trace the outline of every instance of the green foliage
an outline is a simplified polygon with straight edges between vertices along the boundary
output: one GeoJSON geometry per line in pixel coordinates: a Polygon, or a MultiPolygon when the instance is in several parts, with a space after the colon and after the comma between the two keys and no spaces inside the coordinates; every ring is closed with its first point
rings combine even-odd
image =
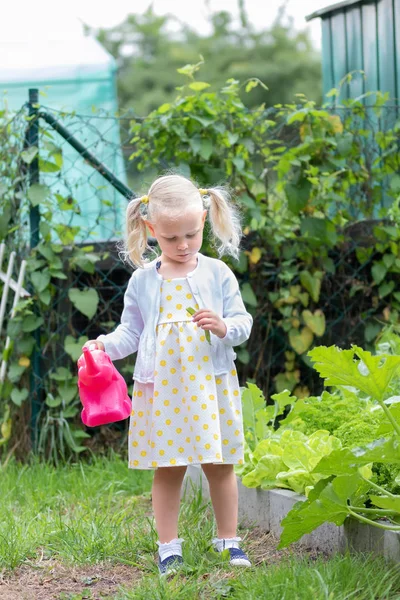
{"type": "Polygon", "coordinates": [[[134,109],[136,115],[147,115],[164,103],[169,103],[173,100],[176,88],[182,84],[179,74],[194,75],[192,65],[180,66],[186,62],[196,64],[200,55],[205,59],[204,82],[192,82],[191,89],[201,91],[210,85],[212,90],[218,88],[229,78],[238,79],[246,82],[251,77],[240,96],[248,106],[257,106],[263,103],[273,105],[279,102],[290,102],[296,92],[302,91],[320,102],[320,58],[313,48],[307,32],[293,31],[293,26],[284,24],[284,12],[280,13],[270,30],[254,31],[246,20],[239,25],[234,24],[232,16],[227,12],[214,13],[209,16],[211,34],[202,36],[169,15],[157,16],[150,7],[144,14],[130,14],[121,25],[95,32],[99,41],[116,59],[118,66],[118,87],[120,106],[124,109],[134,109]],[[268,87],[254,87],[254,77],[266,82],[268,87]],[[252,90],[250,95],[245,92],[252,90]]]}
{"type": "Polygon", "coordinates": [[[62,311],[57,303],[61,300],[60,283],[73,274],[92,273],[100,256],[90,252],[94,247],[75,247],[72,243],[80,230],[67,224],[62,224],[55,216],[59,210],[67,214],[78,209],[73,197],[64,198],[53,188],[43,183],[29,184],[27,167],[36,161],[40,172],[61,175],[63,164],[62,150],[54,143],[52,132],[40,130],[40,150],[35,145],[22,150],[25,133],[30,121],[26,114],[12,115],[6,109],[0,112],[0,172],[2,201],[0,211],[0,241],[6,242],[6,262],[11,249],[17,249],[17,263],[23,258],[28,262],[23,288],[30,290],[30,297],[21,300],[16,308],[15,317],[7,322],[7,333],[12,341],[8,350],[1,349],[7,362],[6,378],[0,389],[1,445],[5,452],[20,445],[28,451],[29,445],[25,432],[20,429],[21,418],[32,395],[32,381],[38,377],[39,354],[44,376],[37,384],[39,396],[45,398],[38,424],[40,432],[37,441],[37,449],[40,455],[56,462],[87,450],[82,441],[89,436],[76,421],[80,411],[75,363],[79,350],[88,337],[77,335],[71,322],[71,305],[84,316],[91,317],[97,312],[98,293],[93,288],[83,292],[73,286],[70,290],[70,303],[64,303],[62,311]],[[28,223],[30,210],[40,208],[40,242],[30,249],[31,240],[28,223]],[[69,335],[65,340],[62,331],[67,322],[69,335]],[[71,247],[66,252],[65,243],[71,243],[71,247]]]}
{"type": "MultiPolygon", "coordinates": [[[[260,105],[249,111],[242,99],[240,82],[231,78],[217,93],[201,85],[197,92],[193,87],[194,79],[204,67],[197,63],[180,70],[188,84],[179,87],[176,99],[164,103],[144,120],[132,120],[132,161],[144,173],[170,168],[192,177],[202,186],[227,182],[234,191],[243,213],[246,237],[239,263],[233,266],[243,278],[241,290],[246,303],[256,319],[252,340],[255,347],[265,348],[264,337],[273,329],[279,328],[282,340],[277,349],[279,354],[285,353],[284,369],[261,356],[254,362],[257,366],[253,379],[262,375],[279,392],[288,389],[299,397],[310,394],[302,380],[303,365],[310,366],[306,354],[322,337],[331,340],[332,319],[348,304],[352,312],[342,318],[344,331],[348,319],[363,342],[372,343],[385,323],[397,321],[400,308],[400,296],[396,292],[400,262],[397,257],[400,240],[396,184],[400,161],[397,141],[400,127],[392,120],[384,131],[373,127],[388,101],[384,94],[368,94],[368,100],[377,105],[367,109],[360,100],[349,100],[337,109],[319,108],[301,93],[292,104],[280,104],[268,112],[260,105]],[[367,244],[351,228],[366,217],[367,244]],[[372,220],[376,216],[385,218],[382,223],[372,220]],[[269,314],[267,327],[264,314],[269,314]]],[[[237,353],[242,364],[250,364],[250,355],[245,345],[237,353]]]]}
{"type": "MultiPolygon", "coordinates": [[[[272,396],[273,404],[266,406],[264,396],[261,390],[255,384],[247,382],[247,387],[242,388],[242,398],[243,419],[246,441],[249,449],[253,450],[263,439],[272,435],[278,423],[278,419],[290,407],[291,411],[288,416],[294,413],[297,407],[302,401],[296,402],[296,398],[291,396],[288,390],[272,396]]],[[[280,425],[286,421],[280,419],[280,425]]],[[[289,417],[285,418],[288,422],[289,417]]]]}
{"type": "Polygon", "coordinates": [[[322,457],[341,447],[340,441],[326,431],[319,430],[308,436],[298,431],[287,429],[288,430],[279,429],[276,433],[272,434],[257,445],[251,455],[251,461],[246,462],[246,469],[241,472],[243,484],[248,487],[260,487],[264,489],[271,489],[277,487],[291,489],[299,493],[308,493],[323,476],[314,470],[322,457]]]}
{"type": "MultiPolygon", "coordinates": [[[[398,356],[380,359],[362,354],[363,336],[369,349],[385,324],[397,325],[400,308],[400,294],[396,291],[399,278],[400,219],[398,173],[400,169],[398,142],[400,128],[395,119],[383,127],[387,97],[378,93],[364,98],[376,104],[369,109],[359,100],[349,100],[342,106],[319,107],[300,93],[290,105],[281,103],[267,110],[258,102],[251,111],[246,104],[247,94],[266,93],[261,80],[256,77],[243,81],[230,77],[219,90],[202,77],[208,63],[197,56],[189,63],[180,59],[179,81],[186,81],[146,118],[131,120],[132,163],[142,175],[171,168],[193,178],[203,187],[227,182],[243,212],[245,239],[238,263],[233,265],[239,276],[243,298],[255,322],[251,340],[237,349],[243,377],[259,383],[266,396],[272,391],[291,394],[287,409],[277,404],[256,416],[247,440],[251,450],[295,403],[295,398],[305,398],[319,385],[311,375],[309,351],[318,343],[328,344],[356,337],[353,356],[378,376],[363,392],[376,395],[386,419],[382,427],[391,428],[397,419],[397,407],[385,405],[397,376],[391,377],[390,363],[395,370],[398,356]]],[[[4,200],[0,209],[0,238],[17,246],[28,259],[27,281],[32,290],[32,299],[21,302],[16,319],[7,324],[13,343],[8,353],[9,367],[2,391],[3,446],[10,443],[14,410],[23,408],[38,347],[42,348],[47,373],[43,382],[48,440],[40,446],[47,452],[61,442],[77,453],[83,446],[75,425],[78,420],[78,402],[52,378],[63,352],[63,365],[75,378],[75,359],[84,336],[71,317],[77,309],[83,318],[98,316],[96,266],[99,256],[93,246],[79,247],[74,244],[79,228],[56,222],[54,216],[56,209],[69,217],[80,210],[73,197],[57,194],[55,186],[42,183],[64,177],[63,157],[50,130],[41,131],[40,153],[37,147],[21,149],[23,126],[14,127],[5,113],[1,115],[1,190],[4,200]],[[29,211],[40,207],[40,243],[29,251],[27,237],[29,211]],[[27,179],[27,167],[37,161],[46,178],[30,188],[27,179]],[[88,291],[82,292],[75,279],[88,281],[88,291]]],[[[338,360],[330,378],[343,384],[357,372],[358,384],[365,383],[367,378],[354,364],[347,373],[338,360]]],[[[299,415],[303,433],[311,433],[305,420],[299,415]]],[[[157,30],[150,43],[163,46],[157,30]]],[[[127,38],[115,40],[117,54],[127,38]]],[[[71,391],[77,380],[66,378],[71,391]]],[[[322,430],[333,426],[326,417],[322,430]]],[[[112,317],[103,317],[109,328],[112,317]]],[[[206,241],[204,251],[213,253],[206,241]]],[[[125,33],[129,38],[131,21],[125,33]]]]}
{"type": "Polygon", "coordinates": [[[365,351],[359,347],[353,346],[351,350],[343,350],[335,347],[327,348],[322,346],[315,348],[308,353],[320,375],[326,379],[326,386],[350,386],[354,387],[381,403],[384,408],[383,401],[389,385],[400,366],[400,356],[372,356],[370,352],[365,351]]]}
{"type": "Polygon", "coordinates": [[[341,526],[349,514],[348,501],[357,504],[362,503],[365,498],[368,485],[360,474],[338,476],[331,480],[325,479],[321,480],[310,494],[308,499],[304,502],[298,502],[282,521],[283,530],[278,547],[282,548],[299,539],[305,534],[309,533],[325,522],[330,522],[341,526]]]}
{"type": "Polygon", "coordinates": [[[359,417],[361,412],[364,415],[373,405],[373,404],[361,399],[353,392],[346,390],[336,390],[333,394],[325,391],[318,397],[312,396],[299,399],[295,402],[292,409],[285,419],[280,421],[280,427],[291,427],[302,431],[306,434],[310,434],[319,429],[323,429],[328,431],[341,439],[337,432],[341,427],[345,427],[349,421],[353,418],[359,417]]]}
{"type": "MultiPolygon", "coordinates": [[[[307,501],[297,503],[282,522],[283,530],[279,547],[285,547],[328,520],[340,526],[349,515],[378,527],[399,531],[400,497],[396,495],[400,485],[400,407],[399,396],[389,396],[398,383],[399,357],[393,354],[383,354],[382,347],[397,348],[393,333],[385,332],[382,337],[385,341],[378,344],[379,354],[375,356],[355,346],[346,351],[335,347],[318,347],[308,352],[315,367],[333,389],[319,396],[295,400],[287,390],[274,398],[275,407],[261,407],[261,401],[257,404],[249,402],[249,391],[244,390],[244,421],[246,436],[252,446],[246,448],[245,463],[238,471],[245,486],[262,488],[285,487],[308,496],[307,501]],[[282,399],[289,411],[279,422],[277,432],[271,425],[271,413],[279,410],[278,401],[282,399]],[[254,445],[254,431],[264,426],[265,438],[254,445]],[[377,520],[386,517],[386,523],[377,520]],[[326,424],[328,430],[319,429],[326,424]]],[[[255,385],[250,397],[257,398],[257,389],[255,385]]]]}
{"type": "Polygon", "coordinates": [[[354,415],[353,408],[358,404],[352,402],[349,406],[349,416],[347,421],[343,417],[342,424],[336,428],[334,433],[342,442],[343,446],[351,448],[365,445],[378,438],[378,430],[383,418],[382,411],[374,410],[375,411],[358,409],[354,415]]]}

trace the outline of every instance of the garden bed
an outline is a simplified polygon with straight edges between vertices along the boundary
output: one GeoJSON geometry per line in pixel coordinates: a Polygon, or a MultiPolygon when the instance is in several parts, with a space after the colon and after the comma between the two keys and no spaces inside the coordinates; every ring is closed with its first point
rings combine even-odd
{"type": "MultiPolygon", "coordinates": [[[[337,526],[332,523],[325,523],[309,534],[305,535],[293,545],[306,549],[331,554],[338,552],[344,552],[348,549],[361,552],[371,552],[393,561],[400,562],[400,533],[391,531],[385,531],[373,526],[360,523],[354,519],[348,517],[342,526],[337,526]]],[[[267,531],[278,537],[281,533],[281,522],[297,501],[305,501],[305,497],[290,490],[282,489],[265,490],[244,487],[238,477],[239,499],[239,524],[256,525],[262,530],[267,531]]],[[[188,476],[196,487],[201,484],[204,498],[209,498],[208,483],[198,467],[189,467],[188,476]]]]}

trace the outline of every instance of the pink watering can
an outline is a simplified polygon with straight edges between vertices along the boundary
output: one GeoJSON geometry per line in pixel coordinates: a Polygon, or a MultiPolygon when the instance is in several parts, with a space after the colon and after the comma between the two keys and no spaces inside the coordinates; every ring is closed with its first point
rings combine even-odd
{"type": "Polygon", "coordinates": [[[81,413],[81,419],[86,426],[93,427],[126,419],[131,413],[131,401],[128,395],[126,382],[114,366],[107,353],[97,349],[91,350],[84,346],[83,353],[78,361],[78,385],[80,398],[84,408],[81,413]]]}

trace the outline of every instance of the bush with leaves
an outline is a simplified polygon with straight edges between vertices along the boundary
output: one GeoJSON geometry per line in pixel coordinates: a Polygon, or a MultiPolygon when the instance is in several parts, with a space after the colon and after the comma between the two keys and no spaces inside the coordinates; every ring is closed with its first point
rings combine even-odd
{"type": "MultiPolygon", "coordinates": [[[[240,380],[258,382],[267,395],[287,389],[300,399],[321,390],[306,353],[316,344],[372,343],[385,323],[397,323],[400,309],[399,278],[400,212],[398,202],[400,190],[399,124],[386,104],[388,98],[380,93],[334,106],[319,107],[299,93],[293,104],[280,105],[267,110],[261,105],[249,111],[240,98],[262,84],[256,77],[243,83],[230,78],[219,92],[211,92],[208,83],[196,79],[201,63],[178,70],[186,80],[174,100],[163,104],[146,118],[132,120],[132,161],[142,175],[172,169],[194,178],[202,187],[226,182],[232,189],[243,211],[245,237],[239,263],[231,264],[239,276],[242,295],[256,322],[250,340],[237,349],[240,380]],[[387,128],[381,124],[388,117],[387,128]]],[[[102,280],[95,267],[99,257],[92,246],[78,247],[74,242],[80,231],[65,219],[62,224],[53,217],[55,209],[69,216],[80,210],[72,195],[58,194],[44,182],[29,186],[26,169],[35,162],[46,177],[67,178],[62,152],[50,130],[41,131],[41,149],[24,145],[25,117],[14,120],[4,112],[0,118],[2,191],[5,201],[0,210],[0,237],[28,259],[27,285],[33,295],[19,306],[17,317],[8,327],[14,343],[9,354],[9,368],[3,390],[2,413],[4,446],[13,447],[11,425],[20,407],[28,423],[30,382],[40,354],[43,360],[44,378],[39,387],[45,401],[45,439],[39,438],[44,455],[57,454],[62,439],[66,448],[78,452],[82,450],[78,400],[73,391],[76,382],[74,361],[86,336],[72,318],[75,310],[89,320],[100,306],[96,289],[102,280]],[[28,249],[29,213],[40,205],[40,242],[28,249]]],[[[115,322],[101,305],[102,320],[96,325],[110,329],[115,322]]]]}
{"type": "MultiPolygon", "coordinates": [[[[265,393],[289,389],[300,397],[320,386],[311,372],[307,352],[315,343],[372,343],[384,323],[397,320],[400,307],[400,296],[395,290],[399,282],[400,260],[397,254],[400,238],[398,201],[400,192],[400,121],[396,121],[396,112],[387,104],[388,96],[379,92],[335,106],[340,89],[330,92],[330,104],[320,108],[299,93],[294,104],[278,105],[266,111],[262,105],[249,112],[240,98],[241,88],[250,91],[261,82],[255,79],[242,83],[232,79],[218,92],[210,92],[208,82],[195,80],[202,62],[179,70],[187,79],[187,84],[179,88],[176,99],[161,106],[145,119],[132,121],[133,162],[141,171],[173,169],[195,179],[202,187],[225,182],[232,188],[243,211],[246,236],[239,264],[232,265],[239,275],[243,297],[255,317],[253,336],[238,352],[244,378],[260,381],[265,393]]],[[[343,85],[357,74],[351,74],[343,81],[343,85]]]]}
{"type": "MultiPolygon", "coordinates": [[[[6,332],[11,341],[9,348],[5,349],[2,336],[2,359],[7,361],[6,377],[0,386],[0,410],[1,428],[0,447],[5,456],[14,453],[21,458],[27,456],[33,441],[39,454],[56,461],[84,451],[82,440],[89,437],[76,418],[81,409],[77,391],[76,362],[82,345],[88,338],[76,332],[72,323],[72,314],[75,309],[90,318],[97,311],[98,295],[95,289],[82,291],[73,285],[82,273],[94,274],[94,264],[100,259],[91,246],[84,247],[72,245],[79,229],[56,217],[61,213],[68,216],[79,208],[72,197],[63,197],[43,181],[32,183],[29,177],[29,167],[36,163],[42,178],[52,174],[61,177],[63,170],[63,153],[49,130],[39,130],[41,148],[28,144],[27,131],[35,121],[23,110],[14,115],[5,108],[0,114],[0,193],[2,200],[0,211],[0,241],[5,242],[6,252],[3,265],[7,263],[11,250],[17,250],[17,264],[25,258],[27,265],[24,287],[31,293],[17,304],[15,317],[6,321],[6,332]],[[40,206],[39,241],[35,246],[32,241],[30,216],[40,206]],[[32,411],[37,411],[37,432],[30,431],[32,411]],[[69,280],[68,301],[63,284],[69,280]]],[[[9,305],[13,298],[10,294],[9,305]]]]}

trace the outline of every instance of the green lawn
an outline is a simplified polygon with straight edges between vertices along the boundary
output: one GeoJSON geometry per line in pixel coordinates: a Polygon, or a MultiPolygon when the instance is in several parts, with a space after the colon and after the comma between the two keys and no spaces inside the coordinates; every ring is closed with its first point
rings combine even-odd
{"type": "Polygon", "coordinates": [[[128,470],[125,462],[113,457],[93,460],[91,464],[82,463],[55,468],[44,464],[18,465],[10,462],[0,473],[0,600],[50,599],[69,600],[117,600],[140,599],[147,600],[214,599],[231,598],[247,600],[262,598],[281,600],[369,600],[400,599],[400,574],[398,566],[389,566],[382,560],[366,556],[336,556],[330,559],[292,550],[276,552],[276,541],[269,535],[256,530],[241,532],[246,548],[254,562],[254,567],[246,570],[234,569],[209,550],[209,543],[214,534],[212,513],[199,494],[182,506],[180,535],[185,539],[184,548],[185,567],[177,575],[160,581],[156,564],[156,536],[153,525],[150,502],[151,473],[128,470]]]}

